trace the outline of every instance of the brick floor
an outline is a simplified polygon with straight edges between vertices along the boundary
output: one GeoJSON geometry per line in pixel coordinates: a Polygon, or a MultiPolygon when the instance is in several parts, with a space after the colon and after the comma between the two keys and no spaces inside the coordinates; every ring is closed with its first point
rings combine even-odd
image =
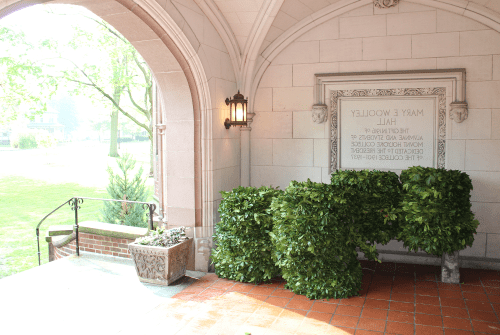
{"type": "Polygon", "coordinates": [[[223,322],[207,323],[205,328],[197,328],[201,333],[212,334],[236,334],[248,332],[253,335],[264,334],[432,334],[452,335],[500,334],[500,272],[491,270],[461,269],[461,284],[448,284],[440,283],[440,267],[385,262],[381,264],[362,260],[363,272],[363,283],[359,296],[346,299],[312,300],[283,288],[285,283],[280,277],[258,285],[242,283],[219,278],[214,274],[208,274],[174,297],[182,301],[202,303],[213,309],[215,305],[219,314],[232,316],[223,322]],[[237,326],[233,320],[239,320],[237,326]]]}

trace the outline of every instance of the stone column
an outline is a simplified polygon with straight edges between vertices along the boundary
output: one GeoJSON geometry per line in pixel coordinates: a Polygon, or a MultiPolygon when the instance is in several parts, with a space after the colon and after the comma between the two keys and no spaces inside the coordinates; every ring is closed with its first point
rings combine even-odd
{"type": "Polygon", "coordinates": [[[240,127],[240,135],[241,133],[240,139],[241,143],[240,144],[241,153],[240,170],[240,185],[244,187],[250,186],[250,133],[251,129],[250,125],[254,117],[255,113],[247,113],[247,127],[240,127]]]}
{"type": "Polygon", "coordinates": [[[444,283],[449,283],[458,284],[460,283],[459,262],[459,251],[455,251],[454,253],[450,254],[443,254],[442,259],[442,266],[441,281],[444,283]]]}
{"type": "Polygon", "coordinates": [[[240,127],[240,135],[241,144],[240,142],[241,154],[241,160],[240,164],[241,169],[240,184],[241,186],[246,187],[250,186],[250,133],[251,127],[240,127]]]}
{"type": "Polygon", "coordinates": [[[49,262],[51,262],[55,260],[56,260],[54,252],[55,252],[54,250],[54,246],[52,242],[49,242],[48,244],[48,248],[49,262]]]}

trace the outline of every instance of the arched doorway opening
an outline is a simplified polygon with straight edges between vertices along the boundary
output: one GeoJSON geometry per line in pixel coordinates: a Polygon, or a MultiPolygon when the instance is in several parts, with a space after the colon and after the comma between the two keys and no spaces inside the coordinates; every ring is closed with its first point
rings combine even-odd
{"type": "Polygon", "coordinates": [[[213,197],[210,162],[211,148],[211,132],[209,111],[211,102],[210,95],[203,65],[188,39],[169,14],[155,3],[146,1],[139,4],[130,1],[116,0],[104,1],[93,0],[81,2],[67,1],[9,1],[0,7],[0,18],[20,9],[40,3],[81,5],[106,21],[122,34],[137,50],[148,64],[157,84],[157,105],[158,111],[155,123],[159,153],[157,187],[162,195],[163,218],[171,226],[184,226],[193,227],[191,231],[195,240],[195,249],[187,268],[207,271],[209,266],[210,240],[212,235],[213,197]]]}

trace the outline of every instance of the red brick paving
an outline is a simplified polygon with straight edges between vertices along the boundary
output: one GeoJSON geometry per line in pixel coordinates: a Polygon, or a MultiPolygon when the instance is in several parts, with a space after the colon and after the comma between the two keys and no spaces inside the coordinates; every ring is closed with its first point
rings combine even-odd
{"type": "Polygon", "coordinates": [[[436,266],[415,265],[384,262],[380,265],[374,262],[362,261],[363,269],[363,283],[360,296],[347,299],[313,300],[284,288],[285,282],[279,277],[270,282],[257,285],[236,282],[220,278],[210,273],[174,297],[182,300],[201,301],[207,300],[229,292],[237,292],[310,318],[333,325],[349,334],[412,334],[471,335],[500,334],[500,271],[490,270],[461,269],[461,280],[464,284],[450,284],[440,283],[440,268],[436,266]]]}

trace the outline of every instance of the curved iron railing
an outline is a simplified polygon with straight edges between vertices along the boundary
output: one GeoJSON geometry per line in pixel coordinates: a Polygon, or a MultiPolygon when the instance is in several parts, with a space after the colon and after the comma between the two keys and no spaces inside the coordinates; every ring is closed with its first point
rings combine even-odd
{"type": "Polygon", "coordinates": [[[75,223],[74,227],[76,240],[76,255],[79,256],[79,238],[78,227],[78,210],[81,209],[80,205],[82,205],[84,200],[95,200],[115,202],[130,203],[141,204],[143,208],[149,210],[149,213],[145,213],[149,218],[149,230],[154,230],[153,220],[154,210],[156,209],[156,205],[153,203],[142,202],[125,200],[107,199],[98,198],[80,197],[73,197],[66,201],[44,217],[38,224],[36,228],[38,256],[39,265],[41,265],[41,256],[39,238],[39,229],[41,225],[48,217],[61,208],[65,205],[69,204],[71,208],[75,213],[75,223]]]}

